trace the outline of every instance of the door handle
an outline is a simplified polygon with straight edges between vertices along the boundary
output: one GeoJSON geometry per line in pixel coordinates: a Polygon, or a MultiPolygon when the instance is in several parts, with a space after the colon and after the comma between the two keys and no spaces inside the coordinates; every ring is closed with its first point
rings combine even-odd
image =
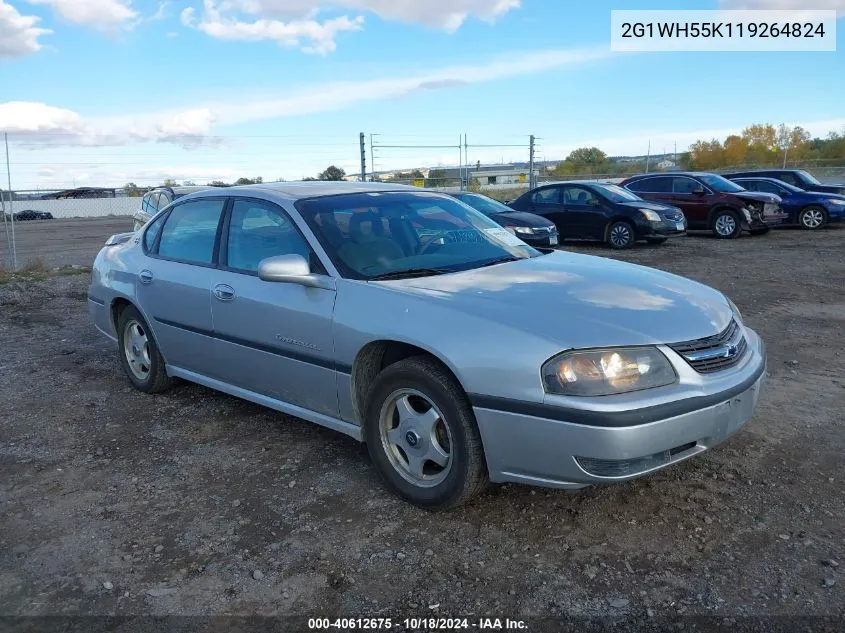
{"type": "Polygon", "coordinates": [[[230,301],[234,300],[236,296],[234,288],[226,284],[219,284],[214,287],[213,292],[216,298],[222,301],[230,301]]]}
{"type": "Polygon", "coordinates": [[[139,274],[139,278],[140,282],[144,284],[150,284],[153,280],[153,272],[147,269],[142,269],[139,274]]]}

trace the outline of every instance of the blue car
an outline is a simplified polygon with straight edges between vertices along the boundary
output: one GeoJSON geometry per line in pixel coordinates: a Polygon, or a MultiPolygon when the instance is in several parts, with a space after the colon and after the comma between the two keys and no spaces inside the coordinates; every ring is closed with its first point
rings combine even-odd
{"type": "Polygon", "coordinates": [[[783,225],[798,225],[806,229],[813,230],[823,228],[827,223],[845,220],[845,196],[831,193],[825,193],[805,190],[774,178],[762,177],[733,177],[732,181],[748,190],[777,194],[782,200],[780,208],[789,215],[783,225]]]}

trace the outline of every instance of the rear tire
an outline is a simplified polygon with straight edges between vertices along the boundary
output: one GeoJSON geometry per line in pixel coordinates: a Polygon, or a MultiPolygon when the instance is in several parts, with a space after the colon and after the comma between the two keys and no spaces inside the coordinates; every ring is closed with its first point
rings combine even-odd
{"type": "Polygon", "coordinates": [[[742,230],[739,216],[732,210],[725,209],[715,212],[712,221],[711,229],[714,235],[720,239],[734,239],[740,236],[742,230]]]}
{"type": "Polygon", "coordinates": [[[128,305],[120,313],[117,320],[117,328],[120,363],[133,386],[140,391],[151,394],[164,391],[172,387],[172,380],[167,374],[164,360],[159,351],[150,329],[140,313],[134,306],[128,305]]]}
{"type": "Polygon", "coordinates": [[[372,461],[389,489],[414,505],[435,510],[443,510],[464,504],[481,493],[489,483],[481,437],[468,398],[454,377],[442,364],[427,356],[415,356],[390,365],[377,376],[369,391],[364,414],[364,436],[372,461]]]}
{"type": "Polygon", "coordinates": [[[828,217],[826,212],[822,207],[811,205],[801,210],[798,217],[798,222],[801,227],[807,230],[817,230],[825,227],[828,222],[828,217]]]}
{"type": "Polygon", "coordinates": [[[668,239],[669,238],[646,238],[646,240],[649,244],[656,245],[661,245],[665,243],[668,239]]]}
{"type": "Polygon", "coordinates": [[[605,242],[612,248],[618,250],[627,249],[632,247],[636,241],[634,227],[627,221],[621,220],[612,223],[608,228],[605,242]]]}

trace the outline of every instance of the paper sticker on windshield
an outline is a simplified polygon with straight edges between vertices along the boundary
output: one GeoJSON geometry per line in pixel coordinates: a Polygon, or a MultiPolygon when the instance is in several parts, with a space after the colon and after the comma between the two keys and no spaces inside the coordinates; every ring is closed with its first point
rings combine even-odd
{"type": "Polygon", "coordinates": [[[490,228],[484,230],[487,235],[504,243],[509,246],[525,246],[525,243],[507,230],[503,228],[490,228]]]}

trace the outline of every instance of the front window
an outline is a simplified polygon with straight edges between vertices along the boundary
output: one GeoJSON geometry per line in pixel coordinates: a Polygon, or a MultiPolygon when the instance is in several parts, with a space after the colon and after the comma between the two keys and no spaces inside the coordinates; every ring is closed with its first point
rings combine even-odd
{"type": "Polygon", "coordinates": [[[706,174],[697,177],[704,183],[712,189],[724,193],[735,193],[744,191],[744,188],[732,182],[721,176],[714,174],[706,174]]]}
{"type": "Polygon", "coordinates": [[[513,212],[513,209],[497,201],[482,195],[474,194],[463,194],[456,197],[461,201],[488,216],[492,216],[501,213],[513,212]]]}
{"type": "Polygon", "coordinates": [[[800,180],[807,184],[817,185],[821,184],[820,181],[808,172],[803,170],[798,170],[796,174],[800,180]]]}
{"type": "Polygon", "coordinates": [[[619,186],[610,184],[595,185],[599,191],[612,202],[617,203],[636,201],[641,201],[642,198],[627,190],[619,186]]]}
{"type": "Polygon", "coordinates": [[[445,195],[418,192],[371,192],[307,199],[297,202],[296,207],[338,269],[346,277],[365,280],[446,273],[472,269],[499,262],[540,256],[538,252],[481,213],[445,195]]]}

